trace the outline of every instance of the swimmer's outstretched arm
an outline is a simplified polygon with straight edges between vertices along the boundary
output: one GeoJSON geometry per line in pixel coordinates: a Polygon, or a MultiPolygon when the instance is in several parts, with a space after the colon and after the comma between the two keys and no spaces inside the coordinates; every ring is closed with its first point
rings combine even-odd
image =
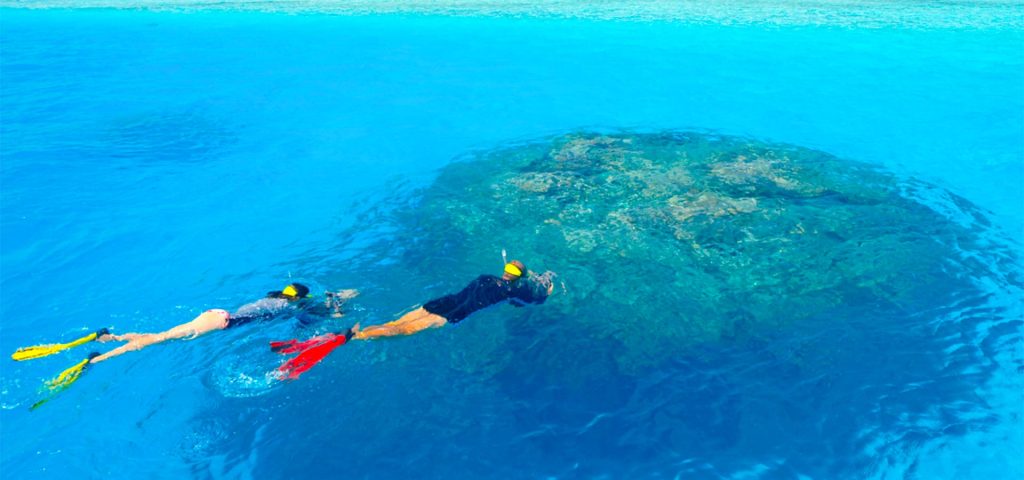
{"type": "Polygon", "coordinates": [[[353,329],[353,338],[362,340],[366,340],[383,337],[411,335],[426,329],[442,327],[449,322],[443,317],[430,313],[421,307],[404,315],[397,320],[380,325],[370,326],[360,330],[357,324],[353,329]]]}
{"type": "Polygon", "coordinates": [[[127,343],[104,354],[91,358],[90,363],[98,363],[131,351],[140,350],[149,346],[171,340],[187,337],[194,338],[216,330],[221,330],[227,327],[228,313],[222,310],[210,310],[200,315],[191,321],[177,326],[160,333],[130,333],[122,335],[104,335],[97,339],[102,342],[113,341],[126,341],[127,343]]]}
{"type": "Polygon", "coordinates": [[[324,305],[330,312],[330,316],[334,318],[341,318],[344,314],[342,307],[346,302],[359,295],[359,291],[354,289],[344,289],[337,292],[327,292],[324,305]]]}

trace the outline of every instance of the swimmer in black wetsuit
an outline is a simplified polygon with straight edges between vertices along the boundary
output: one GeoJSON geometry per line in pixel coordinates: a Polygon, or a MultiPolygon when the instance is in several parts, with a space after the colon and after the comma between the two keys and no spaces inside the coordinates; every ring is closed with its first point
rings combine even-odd
{"type": "Polygon", "coordinates": [[[419,308],[402,316],[400,319],[380,325],[372,326],[359,330],[358,323],[353,329],[355,339],[370,339],[389,336],[410,335],[429,328],[436,328],[451,323],[458,323],[474,312],[507,300],[515,306],[543,303],[553,291],[552,272],[539,275],[528,275],[526,279],[521,278],[527,270],[521,262],[514,260],[506,264],[503,276],[481,275],[459,292],[429,301],[419,308]]]}
{"type": "Polygon", "coordinates": [[[194,338],[216,330],[221,330],[249,323],[271,320],[290,313],[299,315],[301,322],[306,316],[323,317],[342,317],[341,307],[344,303],[359,294],[357,290],[342,290],[336,293],[328,291],[324,302],[313,301],[308,288],[302,284],[292,283],[282,290],[269,292],[266,297],[240,307],[233,315],[221,309],[208,310],[191,321],[159,333],[129,333],[118,335],[106,333],[95,339],[100,342],[123,341],[127,343],[104,354],[90,356],[89,363],[97,363],[116,356],[169,340],[184,338],[194,338]]]}

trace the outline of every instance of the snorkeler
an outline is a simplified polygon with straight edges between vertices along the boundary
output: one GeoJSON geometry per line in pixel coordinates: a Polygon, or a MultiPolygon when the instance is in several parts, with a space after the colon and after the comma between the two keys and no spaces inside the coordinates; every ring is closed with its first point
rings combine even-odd
{"type": "Polygon", "coordinates": [[[550,271],[539,275],[528,272],[521,262],[514,260],[505,265],[503,276],[481,275],[459,292],[434,299],[394,321],[360,330],[358,323],[344,332],[324,334],[304,341],[295,340],[271,342],[271,350],[283,354],[298,354],[278,367],[277,372],[280,379],[295,379],[318,363],[337,347],[343,345],[353,338],[364,340],[391,336],[410,335],[429,328],[436,328],[451,323],[458,323],[474,312],[505,301],[517,307],[529,304],[542,304],[554,290],[553,278],[554,273],[550,271]],[[520,279],[526,272],[527,279],[520,279]]]}
{"type": "Polygon", "coordinates": [[[423,306],[404,315],[397,320],[380,325],[371,326],[359,331],[358,323],[354,328],[353,338],[363,340],[392,336],[410,335],[429,328],[438,328],[450,323],[458,323],[473,313],[501,302],[508,301],[514,306],[520,307],[529,304],[542,304],[553,291],[552,271],[537,276],[527,271],[525,266],[516,259],[505,265],[502,276],[484,275],[479,276],[459,292],[441,297],[427,302],[423,306]],[[527,279],[522,279],[524,272],[528,272],[527,279]]]}
{"type": "Polygon", "coordinates": [[[269,292],[264,298],[242,306],[233,315],[222,309],[208,310],[190,321],[159,333],[128,333],[120,335],[113,335],[105,328],[69,343],[40,345],[18,349],[11,357],[15,360],[26,360],[43,357],[93,341],[105,342],[118,341],[126,343],[104,354],[94,352],[85,359],[63,372],[49,384],[51,391],[58,391],[67,387],[79,377],[87,366],[133,351],[170,340],[186,338],[192,339],[210,332],[234,327],[250,323],[267,321],[287,315],[297,315],[303,323],[307,317],[342,317],[342,304],[358,295],[357,290],[344,290],[326,293],[324,302],[315,302],[305,285],[293,283],[281,290],[269,292]]]}
{"type": "Polygon", "coordinates": [[[336,318],[342,316],[341,307],[346,301],[358,295],[357,290],[342,290],[336,293],[327,292],[325,302],[312,302],[308,287],[294,282],[280,291],[270,291],[264,298],[242,306],[233,315],[222,309],[208,310],[189,322],[182,324],[160,333],[127,333],[122,335],[104,334],[95,339],[100,342],[123,341],[128,343],[101,355],[90,358],[90,363],[97,363],[120,355],[129,351],[139,350],[148,346],[170,340],[188,337],[192,339],[210,332],[235,327],[257,321],[266,321],[288,314],[299,314],[301,322],[308,315],[323,317],[330,315],[336,318]]]}

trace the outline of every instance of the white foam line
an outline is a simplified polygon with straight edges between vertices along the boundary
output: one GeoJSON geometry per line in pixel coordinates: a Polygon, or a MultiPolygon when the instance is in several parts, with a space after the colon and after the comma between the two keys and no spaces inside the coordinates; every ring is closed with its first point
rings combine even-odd
{"type": "Polygon", "coordinates": [[[580,18],[605,20],[672,21],[733,25],[756,24],[783,25],[813,25],[870,28],[896,27],[911,28],[1006,28],[1021,29],[1024,25],[1024,2],[999,0],[924,2],[894,2],[886,0],[794,0],[782,1],[760,0],[677,0],[672,2],[657,0],[609,0],[598,2],[580,2],[573,0],[450,0],[428,1],[393,0],[94,0],[0,0],[0,7],[41,9],[54,8],[94,8],[169,11],[251,11],[293,13],[321,13],[343,15],[410,14],[461,16],[580,18]]]}

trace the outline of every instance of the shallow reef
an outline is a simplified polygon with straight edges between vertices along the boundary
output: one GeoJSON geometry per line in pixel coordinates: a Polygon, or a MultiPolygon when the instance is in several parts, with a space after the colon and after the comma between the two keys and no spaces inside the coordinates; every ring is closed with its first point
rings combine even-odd
{"type": "Polygon", "coordinates": [[[598,337],[613,336],[625,346],[617,355],[620,365],[630,369],[649,364],[695,344],[748,338],[802,323],[819,321],[834,311],[867,305],[900,310],[922,309],[965,285],[949,265],[962,259],[959,249],[976,241],[975,233],[922,202],[915,186],[873,166],[840,159],[819,151],[740,138],[693,132],[654,133],[576,133],[472,155],[445,168],[415,204],[394,214],[395,226],[408,241],[405,261],[419,278],[440,270],[458,272],[469,266],[491,265],[502,247],[535,271],[556,270],[565,289],[544,315],[575,323],[575,331],[598,337]]]}
{"type": "MultiPolygon", "coordinates": [[[[536,272],[557,271],[558,293],[538,307],[495,306],[456,325],[392,341],[367,342],[341,349],[305,380],[287,387],[287,409],[276,411],[272,424],[289,425],[323,409],[346,404],[364,428],[321,428],[318,441],[386,452],[408,439],[410,418],[429,441],[455,446],[490,476],[516,477],[522,472],[493,470],[512,455],[523,465],[556,465],[550,476],[671,476],[681,469],[693,476],[719,476],[772,462],[784,451],[777,470],[827,478],[837,471],[875,472],[880,462],[900,462],[926,439],[997,428],[1002,422],[993,391],[1019,391],[1019,377],[1000,373],[1020,368],[1021,282],[1018,250],[970,202],[936,186],[806,148],[699,132],[575,132],[476,152],[445,166],[431,182],[408,179],[362,200],[352,226],[336,243],[305,255],[300,264],[317,266],[311,274],[331,285],[358,286],[363,292],[343,321],[370,324],[391,320],[421,302],[459,289],[480,273],[500,273],[503,249],[536,272]]],[[[322,458],[297,459],[270,453],[263,463],[321,468],[322,458]]],[[[376,456],[345,458],[346,468],[365,471],[380,467],[376,456]]],[[[240,420],[228,430],[259,435],[252,422],[240,420]]],[[[434,462],[439,478],[466,473],[449,471],[446,462],[434,462]]]]}

